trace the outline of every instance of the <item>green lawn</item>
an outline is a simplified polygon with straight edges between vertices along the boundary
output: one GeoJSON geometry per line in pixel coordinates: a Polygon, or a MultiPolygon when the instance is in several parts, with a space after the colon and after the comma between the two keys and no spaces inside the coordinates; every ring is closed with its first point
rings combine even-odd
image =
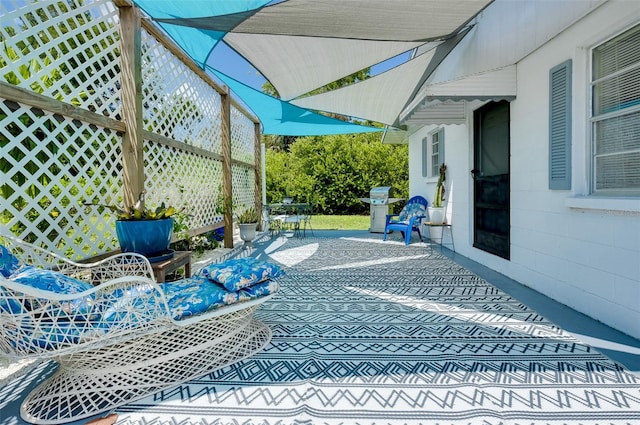
{"type": "Polygon", "coordinates": [[[370,225],[370,215],[351,215],[347,216],[335,215],[312,215],[311,225],[313,229],[348,230],[368,230],[370,225]]]}

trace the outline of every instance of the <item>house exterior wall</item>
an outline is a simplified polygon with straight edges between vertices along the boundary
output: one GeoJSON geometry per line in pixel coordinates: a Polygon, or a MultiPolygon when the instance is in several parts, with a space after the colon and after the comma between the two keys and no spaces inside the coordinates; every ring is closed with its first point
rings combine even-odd
{"type": "MultiPolygon", "coordinates": [[[[589,151],[591,138],[589,116],[590,49],[640,21],[640,4],[632,1],[610,1],[601,4],[535,49],[517,60],[517,97],[511,104],[510,136],[511,162],[511,259],[507,260],[473,248],[473,188],[470,171],[473,167],[473,110],[483,103],[476,101],[467,104],[467,125],[445,125],[445,158],[448,168],[448,217],[453,225],[456,251],[590,316],[635,337],[640,339],[640,198],[603,198],[589,195],[589,151]],[[549,96],[549,70],[568,59],[573,59],[572,166],[572,190],[548,190],[549,96]]],[[[438,126],[424,126],[410,135],[410,191],[412,195],[421,194],[432,200],[436,180],[422,178],[421,157],[421,140],[438,126]]],[[[451,63],[466,64],[469,74],[489,65],[483,57],[481,66],[455,56],[474,51],[474,44],[466,44],[462,50],[446,60],[451,63]]],[[[501,11],[486,9],[492,20],[499,18],[508,22],[514,10],[508,7],[501,11]]],[[[475,39],[478,50],[486,50],[486,39],[475,39]]],[[[521,24],[535,27],[539,23],[534,19],[521,24]]],[[[439,79],[450,65],[444,65],[439,71],[439,79]]],[[[483,23],[481,15],[477,28],[481,30],[483,23]]],[[[514,36],[513,43],[522,43],[521,39],[514,36]]],[[[507,51],[502,39],[498,44],[507,51]]]]}

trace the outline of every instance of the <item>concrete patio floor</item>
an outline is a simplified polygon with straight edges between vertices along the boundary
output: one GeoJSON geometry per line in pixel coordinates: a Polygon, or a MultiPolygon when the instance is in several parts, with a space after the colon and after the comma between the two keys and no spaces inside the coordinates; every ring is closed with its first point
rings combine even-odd
{"type": "MultiPolygon", "coordinates": [[[[236,247],[225,256],[251,256],[280,263],[288,270],[279,295],[259,309],[258,318],[273,327],[273,342],[260,354],[191,382],[118,408],[119,424],[209,423],[317,424],[516,423],[640,423],[640,341],[596,321],[456,253],[417,240],[405,247],[397,234],[382,243],[382,235],[361,231],[315,231],[315,237],[270,239],[262,236],[251,248],[236,247]],[[561,394],[565,403],[547,402],[553,393],[561,394]],[[505,393],[511,391],[513,400],[504,403],[505,393]],[[615,406],[602,400],[624,399],[615,406]]],[[[24,396],[56,368],[48,362],[0,388],[0,425],[26,423],[19,417],[19,405],[24,396]]]]}

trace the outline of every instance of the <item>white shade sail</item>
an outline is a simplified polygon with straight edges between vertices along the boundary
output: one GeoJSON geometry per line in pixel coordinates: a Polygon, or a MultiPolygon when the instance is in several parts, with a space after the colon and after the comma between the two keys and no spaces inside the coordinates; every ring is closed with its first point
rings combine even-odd
{"type": "Polygon", "coordinates": [[[422,44],[418,42],[397,42],[308,37],[259,34],[261,35],[234,33],[229,33],[224,38],[225,42],[244,57],[248,59],[277,89],[281,99],[289,100],[309,92],[351,74],[412,49],[422,44]]]}
{"type": "Polygon", "coordinates": [[[298,99],[291,102],[297,106],[371,120],[394,126],[398,124],[397,119],[400,113],[415,96],[419,88],[439,64],[466,34],[469,29],[465,29],[455,36],[440,44],[423,54],[386,72],[353,85],[316,95],[298,99]]]}
{"type": "MultiPolygon", "coordinates": [[[[417,41],[422,42],[445,38],[454,34],[493,0],[303,0],[286,0],[256,10],[213,16],[199,16],[195,13],[176,14],[172,17],[163,16],[157,21],[216,31],[255,34],[270,34],[385,41],[417,41]]],[[[158,0],[147,0],[143,3],[152,3],[158,0]]]]}
{"type": "Polygon", "coordinates": [[[409,98],[433,57],[436,49],[433,50],[379,75],[356,84],[328,92],[292,101],[291,103],[305,108],[331,112],[354,117],[364,118],[386,124],[393,125],[398,115],[407,102],[409,98]]]}

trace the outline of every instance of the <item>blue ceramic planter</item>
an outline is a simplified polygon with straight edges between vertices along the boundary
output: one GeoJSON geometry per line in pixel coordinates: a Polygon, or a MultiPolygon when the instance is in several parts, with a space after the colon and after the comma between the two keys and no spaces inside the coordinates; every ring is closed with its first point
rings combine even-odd
{"type": "Polygon", "coordinates": [[[139,253],[146,256],[151,256],[167,251],[170,243],[173,229],[173,218],[168,218],[157,220],[116,220],[116,232],[120,245],[122,251],[139,253]]]}

